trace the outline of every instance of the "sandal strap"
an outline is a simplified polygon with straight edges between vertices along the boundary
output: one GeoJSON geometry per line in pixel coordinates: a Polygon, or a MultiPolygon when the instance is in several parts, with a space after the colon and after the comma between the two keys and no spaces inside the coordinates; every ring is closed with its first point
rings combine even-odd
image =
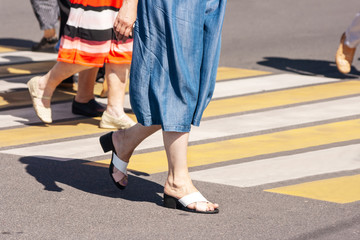
{"type": "Polygon", "coordinates": [[[122,160],[113,152],[112,161],[113,165],[120,171],[127,176],[127,169],[128,163],[122,160]]]}
{"type": "Polygon", "coordinates": [[[198,202],[208,202],[208,200],[199,192],[196,192],[189,194],[178,200],[184,207],[186,207],[190,204],[198,202]]]}

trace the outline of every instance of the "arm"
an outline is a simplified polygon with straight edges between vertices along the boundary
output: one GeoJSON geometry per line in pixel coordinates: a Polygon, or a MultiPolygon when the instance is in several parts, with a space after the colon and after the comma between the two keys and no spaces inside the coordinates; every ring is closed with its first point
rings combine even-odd
{"type": "Polygon", "coordinates": [[[114,23],[114,29],[117,39],[124,42],[129,38],[132,37],[133,27],[137,14],[137,10],[138,0],[123,0],[123,2],[122,6],[119,11],[114,23]]]}

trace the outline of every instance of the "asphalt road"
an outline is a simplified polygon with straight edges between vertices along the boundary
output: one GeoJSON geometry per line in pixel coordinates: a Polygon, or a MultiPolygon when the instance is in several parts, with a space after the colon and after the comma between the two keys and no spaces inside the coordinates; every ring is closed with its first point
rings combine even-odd
{"type": "MultiPolygon", "coordinates": [[[[20,117],[24,114],[33,114],[28,105],[0,109],[0,171],[0,239],[245,239],[325,239],[360,239],[359,182],[357,177],[360,173],[360,141],[359,126],[360,112],[358,77],[359,60],[356,55],[352,72],[345,76],[337,72],[334,62],[334,57],[340,36],[359,9],[359,1],[352,0],[311,0],[295,1],[285,0],[251,1],[229,0],[224,27],[220,66],[270,72],[272,76],[239,77],[238,81],[224,81],[224,94],[215,99],[220,101],[237,97],[255,97],[260,103],[265,97],[260,93],[274,93],[275,99],[280,99],[280,94],[287,101],[298,93],[304,102],[288,102],[282,107],[271,105],[261,110],[245,110],[229,114],[210,117],[202,124],[204,131],[195,130],[193,144],[195,153],[198,148],[207,145],[222,148],[223,152],[214,152],[217,158],[225,158],[233,153],[235,157],[230,160],[195,165],[190,169],[196,185],[208,199],[218,202],[221,206],[220,214],[214,216],[190,214],[185,212],[169,210],[162,207],[162,185],[166,176],[165,171],[132,171],[129,178],[130,186],[121,193],[113,186],[105,168],[84,164],[105,159],[101,152],[96,155],[87,154],[88,148],[75,157],[66,143],[80,142],[77,148],[82,149],[81,142],[89,138],[97,139],[101,132],[93,132],[89,135],[67,136],[57,139],[42,134],[39,122],[26,115],[31,123],[27,124],[20,117]],[[323,199],[315,194],[310,197],[298,196],[294,193],[278,194],[267,190],[307,183],[317,183],[321,180],[337,179],[343,177],[356,177],[347,187],[347,192],[354,193],[353,200],[345,203],[336,202],[330,193],[323,199]],[[256,146],[253,154],[243,155],[236,148],[229,148],[234,140],[246,145],[252,140],[256,146]],[[255,90],[244,90],[230,86],[233,82],[242,83],[244,88],[252,81],[259,81],[262,85],[255,90]],[[32,142],[23,142],[24,134],[34,134],[32,142]],[[274,87],[281,76],[285,76],[278,89],[274,87]],[[273,144],[269,148],[277,151],[266,150],[268,137],[273,144]],[[265,120],[274,119],[274,126],[268,126],[265,120]],[[7,145],[5,139],[19,142],[7,145]],[[49,138],[36,140],[41,135],[49,138]],[[339,95],[321,96],[326,93],[339,95]],[[285,85],[294,80],[294,85],[285,85]],[[240,178],[241,184],[234,184],[240,178]]],[[[41,34],[29,2],[0,0],[0,46],[17,46],[28,47],[41,38],[41,34]]],[[[27,75],[0,77],[2,84],[23,84],[29,79],[27,75]]],[[[148,156],[162,148],[149,143],[150,147],[140,150],[137,155],[148,156]]],[[[330,189],[329,182],[316,189],[315,193],[330,189]]],[[[65,102],[59,102],[53,108],[66,109],[65,102]]],[[[59,117],[59,125],[66,125],[64,120],[59,117]]],[[[79,119],[71,116],[65,120],[75,121],[79,119]]],[[[7,97],[6,92],[2,91],[0,97],[7,97]]],[[[50,133],[57,126],[48,128],[50,133]]],[[[339,195],[342,201],[345,194],[339,195]]]]}
{"type": "MultiPolygon", "coordinates": [[[[333,64],[336,50],[341,34],[351,22],[359,8],[357,0],[347,0],[345,5],[342,0],[319,0],[315,1],[309,0],[300,1],[282,0],[257,1],[229,0],[223,30],[223,40],[220,65],[224,66],[273,71],[285,71],[298,72],[304,74],[327,75],[336,76],[336,70],[333,64]]],[[[2,44],[9,39],[14,39],[27,46],[31,46],[33,42],[39,41],[42,35],[28,0],[24,2],[19,0],[9,1],[1,0],[0,10],[1,14],[0,18],[3,23],[0,27],[0,36],[2,44]]],[[[354,66],[358,67],[358,61],[354,61],[354,66]]]]}

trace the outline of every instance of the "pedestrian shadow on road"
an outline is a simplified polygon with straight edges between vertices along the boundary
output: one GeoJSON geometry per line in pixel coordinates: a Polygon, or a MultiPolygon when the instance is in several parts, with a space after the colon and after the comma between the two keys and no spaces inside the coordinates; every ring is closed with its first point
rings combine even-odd
{"type": "Polygon", "coordinates": [[[24,48],[29,49],[36,43],[32,41],[27,39],[9,38],[0,38],[0,45],[4,46],[2,47],[16,48],[14,49],[21,48],[21,49],[24,48]]]}
{"type": "Polygon", "coordinates": [[[27,165],[25,168],[28,174],[34,177],[37,181],[43,185],[45,191],[60,192],[64,190],[56,184],[57,182],[65,184],[85,192],[112,198],[122,198],[130,201],[151,202],[162,206],[162,199],[158,193],[163,193],[163,186],[157,183],[139,177],[139,175],[147,175],[146,173],[134,172],[133,174],[129,174],[129,183],[127,188],[121,192],[113,183],[108,172],[108,168],[84,164],[90,162],[76,159],[71,160],[63,159],[62,161],[58,160],[54,160],[50,157],[42,156],[29,156],[27,157],[22,157],[18,160],[22,163],[27,165]]]}
{"type": "Polygon", "coordinates": [[[345,75],[345,74],[340,73],[337,69],[335,62],[327,61],[323,60],[303,59],[293,59],[281,57],[263,57],[265,59],[256,63],[263,66],[271,67],[279,70],[286,71],[294,73],[303,75],[316,76],[322,76],[331,78],[344,79],[348,79],[359,78],[360,72],[353,66],[350,73],[345,75]]]}

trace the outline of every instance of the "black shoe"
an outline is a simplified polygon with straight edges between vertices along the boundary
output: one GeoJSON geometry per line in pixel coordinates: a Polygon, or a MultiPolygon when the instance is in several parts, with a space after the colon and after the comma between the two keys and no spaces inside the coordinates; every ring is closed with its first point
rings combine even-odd
{"type": "Polygon", "coordinates": [[[56,52],[55,47],[58,41],[58,37],[46,38],[43,37],[40,42],[32,46],[32,51],[47,52],[56,52]]]}
{"type": "Polygon", "coordinates": [[[75,98],[72,103],[72,113],[75,114],[82,115],[90,117],[94,117],[101,116],[104,111],[105,111],[105,107],[98,103],[95,99],[91,99],[88,103],[80,103],[75,101],[75,98]]]}
{"type": "Polygon", "coordinates": [[[103,83],[105,78],[105,67],[103,66],[104,67],[99,68],[96,79],[96,82],[103,83]]]}

